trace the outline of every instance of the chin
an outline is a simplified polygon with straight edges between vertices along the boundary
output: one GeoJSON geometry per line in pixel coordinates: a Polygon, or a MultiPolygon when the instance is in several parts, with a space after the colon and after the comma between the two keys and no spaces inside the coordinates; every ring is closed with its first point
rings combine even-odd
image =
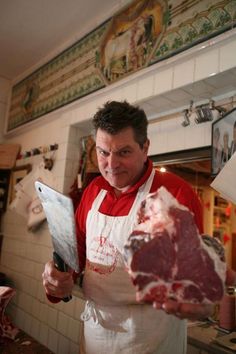
{"type": "Polygon", "coordinates": [[[126,187],[126,183],[120,183],[116,181],[112,180],[108,180],[109,184],[114,188],[118,189],[122,189],[126,187]]]}

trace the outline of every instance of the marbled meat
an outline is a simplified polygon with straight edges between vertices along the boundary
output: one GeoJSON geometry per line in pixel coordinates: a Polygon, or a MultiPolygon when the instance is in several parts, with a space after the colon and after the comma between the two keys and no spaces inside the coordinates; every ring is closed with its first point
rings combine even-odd
{"type": "Polygon", "coordinates": [[[226,270],[223,248],[213,237],[202,237],[199,232],[194,220],[193,213],[186,207],[182,205],[162,186],[157,192],[151,194],[143,201],[138,214],[138,223],[132,233],[129,237],[124,249],[124,256],[127,268],[133,282],[137,290],[136,295],[138,301],[163,303],[168,299],[173,299],[179,302],[196,303],[217,303],[223,298],[226,270]],[[205,238],[208,242],[203,242],[205,238]]]}

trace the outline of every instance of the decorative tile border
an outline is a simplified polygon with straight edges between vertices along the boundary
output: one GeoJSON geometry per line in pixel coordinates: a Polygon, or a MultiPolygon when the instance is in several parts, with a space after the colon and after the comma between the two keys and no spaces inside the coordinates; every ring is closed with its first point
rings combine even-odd
{"type": "Polygon", "coordinates": [[[181,0],[136,0],[115,16],[107,21],[90,33],[13,87],[7,127],[7,132],[12,130],[69,103],[115,82],[145,67],[165,59],[234,27],[236,22],[236,0],[213,1],[205,0],[188,0],[183,3],[181,0]]]}

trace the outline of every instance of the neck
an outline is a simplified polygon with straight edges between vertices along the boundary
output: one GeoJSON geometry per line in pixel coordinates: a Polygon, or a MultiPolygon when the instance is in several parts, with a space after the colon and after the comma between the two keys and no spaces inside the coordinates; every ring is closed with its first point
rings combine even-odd
{"type": "Polygon", "coordinates": [[[119,189],[118,189],[114,187],[113,189],[116,196],[119,197],[122,193],[126,192],[126,191],[137,183],[142,177],[145,173],[147,169],[147,163],[145,163],[142,170],[138,176],[137,174],[137,176],[134,180],[132,184],[123,188],[119,189]]]}

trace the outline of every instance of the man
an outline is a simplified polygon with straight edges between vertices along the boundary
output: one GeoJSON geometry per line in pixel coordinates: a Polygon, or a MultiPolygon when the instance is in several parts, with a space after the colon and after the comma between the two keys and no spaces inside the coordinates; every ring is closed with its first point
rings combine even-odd
{"type": "MultiPolygon", "coordinates": [[[[84,270],[83,287],[84,296],[87,300],[84,312],[81,317],[84,323],[83,338],[80,344],[80,353],[92,354],[117,353],[127,354],[132,353],[143,354],[148,353],[157,354],[182,354],[186,352],[186,322],[183,318],[198,319],[207,317],[212,312],[212,307],[208,305],[177,304],[173,301],[168,301],[162,306],[155,304],[155,308],[148,304],[137,304],[135,297],[135,289],[125,269],[122,253],[124,244],[135,224],[137,212],[141,202],[149,192],[154,192],[161,186],[165,186],[180,202],[188,207],[194,213],[196,224],[202,233],[202,215],[201,206],[197,196],[189,185],[176,175],[154,171],[151,161],[147,157],[149,145],[149,141],[147,137],[147,119],[144,111],[125,102],[117,102],[113,101],[105,104],[94,116],[93,123],[95,129],[96,147],[99,168],[101,175],[92,181],[83,194],[81,201],[76,213],[79,258],[81,270],[84,270]]],[[[43,273],[43,283],[48,297],[55,302],[60,298],[67,296],[71,293],[73,285],[72,275],[68,273],[61,273],[55,269],[52,262],[48,262],[43,273]]]]}

